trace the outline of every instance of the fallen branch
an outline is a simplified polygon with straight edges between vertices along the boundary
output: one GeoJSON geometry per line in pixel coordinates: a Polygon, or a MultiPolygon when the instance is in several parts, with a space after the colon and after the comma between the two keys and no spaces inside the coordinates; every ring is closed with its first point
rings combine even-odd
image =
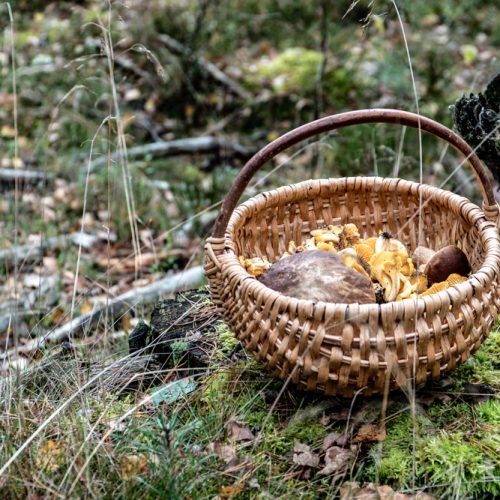
{"type": "Polygon", "coordinates": [[[159,34],[158,38],[167,48],[172,54],[183,57],[197,64],[208,74],[215,80],[220,83],[233,93],[243,99],[249,99],[252,97],[250,93],[245,90],[236,82],[219,69],[219,68],[194,52],[183,44],[166,34],[159,34]]]}
{"type": "MultiPolygon", "coordinates": [[[[256,150],[252,148],[248,148],[237,143],[211,136],[196,137],[198,138],[181,139],[163,142],[156,142],[130,148],[126,151],[129,161],[147,156],[156,157],[170,156],[190,154],[203,154],[215,152],[221,153],[226,152],[242,160],[246,160],[254,154],[256,150]]],[[[103,156],[92,161],[90,168],[92,172],[98,167],[108,164],[108,156],[103,156]]],[[[115,154],[112,158],[116,158],[115,154]]]]}
{"type": "Polygon", "coordinates": [[[0,267],[7,266],[12,266],[16,260],[19,263],[36,260],[46,251],[50,249],[55,249],[66,245],[70,243],[77,245],[81,245],[85,248],[91,247],[97,240],[96,236],[85,233],[78,232],[71,234],[46,238],[42,238],[40,242],[36,244],[22,245],[7,249],[0,250],[0,267]]]}
{"type": "Polygon", "coordinates": [[[37,182],[50,180],[53,177],[45,172],[29,170],[20,169],[0,168],[0,182],[5,183],[14,183],[16,180],[26,182],[37,182]]]}
{"type": "Polygon", "coordinates": [[[60,342],[72,336],[80,335],[90,328],[96,325],[106,313],[112,318],[116,318],[124,309],[128,309],[155,301],[163,294],[168,294],[186,289],[199,287],[204,279],[203,266],[198,266],[164,278],[141,288],[131,290],[110,300],[105,304],[98,306],[91,312],[78,317],[42,337],[33,339],[27,343],[0,354],[0,359],[4,360],[22,353],[32,352],[46,345],[60,342]]]}

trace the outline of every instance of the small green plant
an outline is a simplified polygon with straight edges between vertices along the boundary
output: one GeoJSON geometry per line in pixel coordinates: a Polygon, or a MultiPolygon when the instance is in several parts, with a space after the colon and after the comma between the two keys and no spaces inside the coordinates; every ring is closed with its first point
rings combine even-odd
{"type": "Polygon", "coordinates": [[[170,344],[170,348],[172,352],[173,362],[175,366],[187,352],[188,350],[189,345],[186,341],[182,340],[178,340],[176,341],[175,341],[170,344]]]}

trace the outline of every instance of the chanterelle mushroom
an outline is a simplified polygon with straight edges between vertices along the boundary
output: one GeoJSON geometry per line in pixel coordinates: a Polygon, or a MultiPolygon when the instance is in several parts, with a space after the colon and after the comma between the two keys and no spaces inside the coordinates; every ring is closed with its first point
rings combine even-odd
{"type": "Polygon", "coordinates": [[[396,252],[391,252],[387,251],[374,254],[370,261],[371,277],[380,283],[380,284],[384,289],[384,298],[386,302],[394,301],[398,295],[401,283],[400,280],[400,276],[401,260],[396,252]]]}

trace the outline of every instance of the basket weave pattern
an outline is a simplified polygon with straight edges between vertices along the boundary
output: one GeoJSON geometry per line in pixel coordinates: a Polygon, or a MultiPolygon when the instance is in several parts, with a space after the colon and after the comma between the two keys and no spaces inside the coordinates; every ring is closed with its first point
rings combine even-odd
{"type": "Polygon", "coordinates": [[[258,195],[234,209],[223,235],[208,238],[205,248],[205,271],[209,280],[212,297],[228,324],[249,351],[279,378],[288,379],[305,389],[351,397],[358,391],[368,395],[407,385],[411,381],[418,384],[435,379],[465,360],[480,346],[496,321],[500,307],[499,284],[500,244],[497,227],[480,208],[465,198],[430,186],[397,179],[370,177],[353,177],[341,179],[325,179],[303,182],[258,195]],[[265,256],[272,262],[280,258],[290,241],[302,242],[312,229],[331,224],[344,224],[355,223],[363,238],[377,235],[382,230],[390,231],[412,251],[418,244],[437,249],[455,243],[468,255],[473,272],[467,281],[436,294],[384,304],[337,304],[307,301],[285,296],[263,285],[244,270],[237,257],[265,256]]]}

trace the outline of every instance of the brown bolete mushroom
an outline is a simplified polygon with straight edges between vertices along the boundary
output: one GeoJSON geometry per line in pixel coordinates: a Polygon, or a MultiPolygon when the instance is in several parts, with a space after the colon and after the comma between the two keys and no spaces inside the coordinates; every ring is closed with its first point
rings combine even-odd
{"type": "Polygon", "coordinates": [[[259,279],[264,285],[285,295],[306,300],[340,303],[375,303],[375,296],[371,280],[359,272],[346,266],[338,255],[325,251],[315,250],[299,253],[281,259],[273,264],[259,279]]]}
{"type": "Polygon", "coordinates": [[[415,250],[412,256],[412,259],[416,267],[425,266],[429,261],[437,252],[427,247],[422,246],[418,246],[415,250]]]}
{"type": "Polygon", "coordinates": [[[464,252],[454,245],[449,245],[436,252],[428,262],[425,268],[424,273],[428,279],[429,285],[445,281],[451,274],[458,274],[462,276],[467,276],[471,270],[469,262],[464,252]]]}

